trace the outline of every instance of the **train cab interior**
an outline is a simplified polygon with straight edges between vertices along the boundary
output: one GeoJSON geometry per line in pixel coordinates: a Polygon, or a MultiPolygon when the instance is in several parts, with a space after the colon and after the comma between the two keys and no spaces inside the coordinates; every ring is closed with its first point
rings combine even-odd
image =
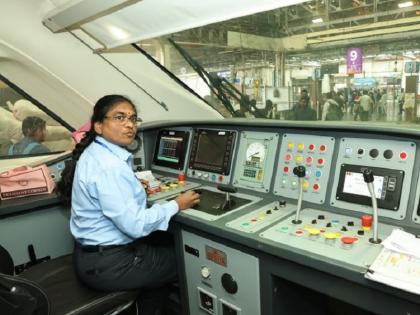
{"type": "MultiPolygon", "coordinates": [[[[207,1],[127,0],[100,1],[94,0],[0,0],[0,175],[18,167],[46,165],[54,182],[58,182],[78,140],[97,100],[107,94],[124,94],[134,102],[141,120],[134,141],[125,148],[132,156],[134,175],[149,182],[147,205],[168,202],[189,189],[200,193],[200,204],[175,214],[168,230],[174,236],[179,280],[176,297],[167,314],[204,315],[352,314],[405,315],[420,314],[420,255],[417,241],[420,234],[420,1],[386,0],[271,0],[228,2],[220,0],[207,1]],[[44,120],[43,152],[17,150],[27,135],[24,126],[29,116],[44,120]]],[[[48,274],[50,313],[45,309],[21,314],[141,314],[131,293],[97,294],[80,285],[67,286],[63,294],[57,294],[64,284],[77,280],[58,276],[45,266],[68,263],[75,243],[69,229],[70,208],[63,206],[55,192],[30,196],[10,195],[0,188],[0,275],[0,314],[10,315],[1,307],[6,295],[2,293],[2,280],[28,278],[34,284],[48,274]]]]}

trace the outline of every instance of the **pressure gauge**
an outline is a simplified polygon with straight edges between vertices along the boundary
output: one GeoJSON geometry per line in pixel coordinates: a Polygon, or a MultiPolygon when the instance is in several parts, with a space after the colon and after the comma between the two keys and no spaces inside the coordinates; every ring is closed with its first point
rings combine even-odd
{"type": "Polygon", "coordinates": [[[261,163],[264,159],[266,154],[266,149],[265,145],[260,142],[253,142],[248,145],[246,153],[246,161],[249,162],[257,162],[261,163]]]}
{"type": "Polygon", "coordinates": [[[139,149],[141,145],[141,140],[139,136],[140,135],[136,135],[134,139],[130,144],[126,146],[126,148],[129,152],[133,153],[139,150],[139,149]]]}

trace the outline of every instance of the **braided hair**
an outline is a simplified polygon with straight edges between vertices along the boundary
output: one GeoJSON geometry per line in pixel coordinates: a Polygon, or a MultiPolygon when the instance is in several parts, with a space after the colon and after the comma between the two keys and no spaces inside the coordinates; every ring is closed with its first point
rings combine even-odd
{"type": "Polygon", "coordinates": [[[72,152],[72,158],[66,161],[64,169],[60,180],[57,184],[57,192],[62,202],[66,206],[70,206],[71,204],[72,187],[77,163],[84,150],[93,142],[98,134],[96,132],[93,125],[98,122],[103,122],[107,114],[116,104],[124,102],[130,103],[135,111],[136,108],[132,101],[126,97],[121,95],[106,95],[99,99],[96,103],[93,109],[93,113],[90,121],[92,126],[80,142],[81,143],[76,144],[75,148],[72,152]]]}

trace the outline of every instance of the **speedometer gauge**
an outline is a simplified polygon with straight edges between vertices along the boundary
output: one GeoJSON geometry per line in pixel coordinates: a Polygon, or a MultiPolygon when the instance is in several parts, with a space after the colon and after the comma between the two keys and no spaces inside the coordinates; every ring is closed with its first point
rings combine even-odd
{"type": "Polygon", "coordinates": [[[264,159],[266,154],[266,149],[265,145],[260,142],[253,142],[248,145],[246,153],[246,161],[249,162],[257,162],[261,163],[264,159]]]}

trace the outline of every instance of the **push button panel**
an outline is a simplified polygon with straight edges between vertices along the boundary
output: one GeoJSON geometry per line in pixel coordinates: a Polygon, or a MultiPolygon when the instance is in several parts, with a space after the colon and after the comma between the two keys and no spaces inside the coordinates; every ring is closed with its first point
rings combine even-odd
{"type": "MultiPolygon", "coordinates": [[[[335,214],[319,210],[309,209],[303,209],[300,218],[303,223],[297,224],[292,223],[293,216],[286,218],[259,234],[262,240],[266,239],[304,251],[326,257],[328,259],[335,260],[360,267],[365,269],[370,265],[380,252],[383,247],[379,244],[372,244],[369,240],[373,234],[373,229],[365,229],[367,218],[364,216],[358,218],[335,214]]],[[[383,224],[379,224],[380,238],[384,239],[392,232],[393,226],[383,224]]]]}
{"type": "Polygon", "coordinates": [[[307,135],[289,134],[283,134],[278,163],[278,167],[275,167],[276,179],[274,189],[274,195],[286,196],[297,199],[298,193],[298,179],[291,171],[295,166],[304,165],[306,170],[303,186],[304,193],[303,200],[321,204],[325,202],[327,185],[335,141],[334,138],[328,137],[307,135]]]}
{"type": "Polygon", "coordinates": [[[283,200],[279,200],[265,205],[257,209],[231,221],[225,224],[228,227],[242,232],[249,233],[254,233],[259,231],[271,224],[287,216],[296,211],[296,205],[287,203],[283,200]]]}

